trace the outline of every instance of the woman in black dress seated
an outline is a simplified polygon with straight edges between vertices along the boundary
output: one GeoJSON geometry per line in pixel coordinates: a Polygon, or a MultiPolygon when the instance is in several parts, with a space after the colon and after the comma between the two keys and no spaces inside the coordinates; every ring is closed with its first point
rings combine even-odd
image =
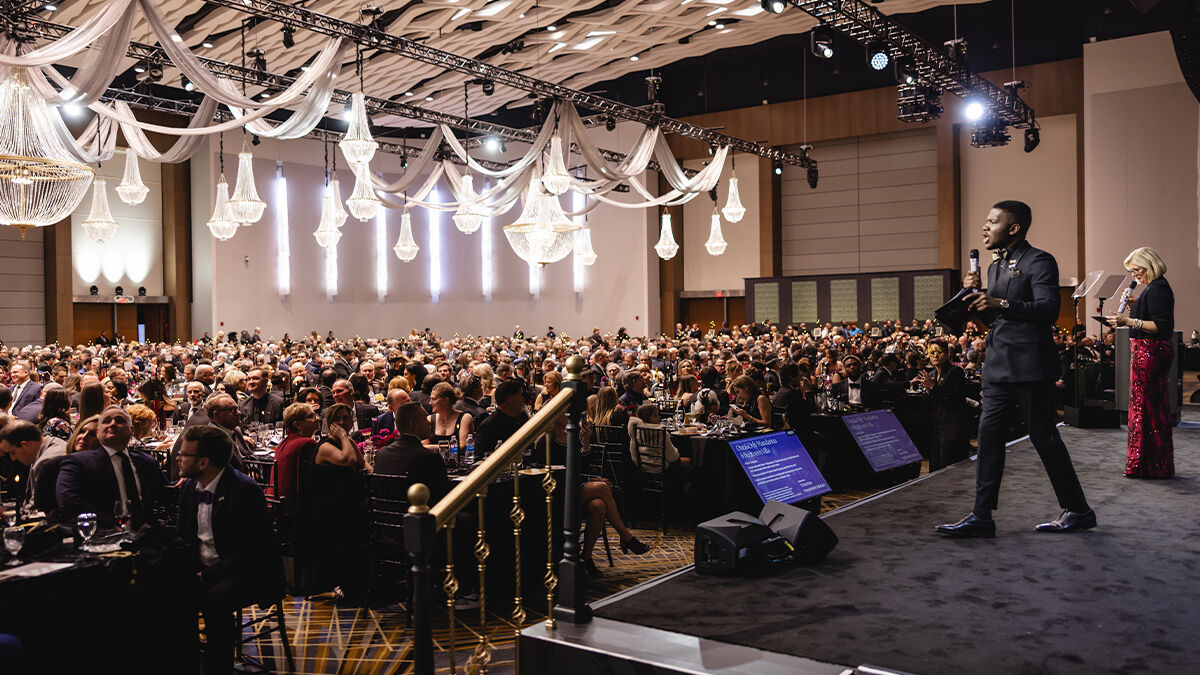
{"type": "Polygon", "coordinates": [[[369,519],[365,473],[371,468],[351,439],[348,430],[353,427],[354,413],[348,406],[339,403],[330,406],[327,413],[328,433],[319,439],[315,456],[301,468],[295,539],[298,561],[302,571],[301,582],[307,595],[333,590],[335,594],[355,595],[362,591],[367,578],[369,519]]]}
{"type": "Polygon", "coordinates": [[[931,397],[931,413],[933,428],[933,441],[929,459],[929,470],[932,472],[968,457],[970,453],[970,414],[966,401],[966,374],[962,368],[951,363],[948,344],[944,340],[935,339],[928,342],[926,351],[931,367],[919,373],[916,382],[931,397]]]}

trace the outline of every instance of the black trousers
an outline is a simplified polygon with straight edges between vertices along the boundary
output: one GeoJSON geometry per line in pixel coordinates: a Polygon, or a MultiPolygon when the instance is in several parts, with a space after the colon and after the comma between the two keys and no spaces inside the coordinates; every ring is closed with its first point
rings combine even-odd
{"type": "Polygon", "coordinates": [[[975,514],[981,517],[990,516],[990,512],[998,506],[998,497],[1006,456],[1006,435],[1014,406],[1018,406],[1026,424],[1028,434],[1044,465],[1061,507],[1076,512],[1088,510],[1087,502],[1067,450],[1056,427],[1055,388],[1052,382],[1016,383],[993,383],[985,380],[982,387],[982,410],[978,431],[979,445],[975,514]]]}

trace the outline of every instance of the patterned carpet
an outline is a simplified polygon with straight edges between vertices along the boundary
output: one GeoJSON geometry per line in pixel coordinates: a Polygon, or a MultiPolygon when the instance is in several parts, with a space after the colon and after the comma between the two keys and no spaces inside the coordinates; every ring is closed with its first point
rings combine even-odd
{"type": "MultiPolygon", "coordinates": [[[[361,607],[329,595],[289,598],[284,609],[296,670],[288,672],[277,632],[247,645],[246,654],[261,660],[268,669],[278,673],[357,675],[393,675],[413,672],[413,647],[405,607],[399,604],[376,608],[361,607]]],[[[598,599],[692,563],[694,531],[672,530],[665,534],[656,529],[634,528],[637,538],[652,546],[652,550],[641,556],[621,553],[616,532],[610,528],[608,533],[614,564],[609,567],[602,540],[597,543],[594,560],[604,576],[588,583],[588,598],[598,599]]],[[[456,673],[480,672],[469,661],[481,641],[479,610],[456,612],[455,634],[452,640],[444,606],[434,612],[434,635],[438,673],[451,673],[450,660],[453,653],[456,673]]],[[[493,649],[487,673],[515,673],[515,638],[518,631],[507,614],[510,607],[489,607],[486,636],[493,649]]],[[[843,492],[824,496],[822,510],[829,511],[868,496],[874,492],[843,492]]],[[[545,620],[545,604],[527,605],[526,626],[545,620]]]]}

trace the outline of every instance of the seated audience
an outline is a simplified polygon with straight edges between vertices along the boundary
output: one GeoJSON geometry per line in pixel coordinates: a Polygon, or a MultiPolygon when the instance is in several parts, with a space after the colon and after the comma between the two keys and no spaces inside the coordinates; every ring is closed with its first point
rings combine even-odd
{"type": "Polygon", "coordinates": [[[30,468],[28,476],[20,487],[19,504],[19,512],[25,517],[30,517],[36,514],[35,494],[41,471],[51,459],[67,455],[65,440],[53,436],[44,435],[39,427],[23,419],[10,422],[0,429],[0,453],[8,454],[12,459],[30,468]]]}
{"type": "Polygon", "coordinates": [[[395,412],[396,426],[400,435],[375,455],[375,473],[386,475],[406,475],[410,484],[421,483],[426,485],[430,493],[429,507],[435,505],[451,488],[442,459],[438,453],[424,445],[423,441],[430,433],[429,423],[421,405],[411,401],[399,406],[395,412]]]}

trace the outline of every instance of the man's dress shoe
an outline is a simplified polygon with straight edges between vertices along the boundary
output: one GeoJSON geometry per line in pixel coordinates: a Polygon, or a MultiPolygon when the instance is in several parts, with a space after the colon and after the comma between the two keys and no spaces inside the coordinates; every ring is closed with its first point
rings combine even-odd
{"type": "Polygon", "coordinates": [[[938,533],[952,537],[963,538],[994,538],[996,530],[994,521],[981,519],[971,513],[956,523],[939,525],[935,528],[938,533]]]}
{"type": "Polygon", "coordinates": [[[1088,509],[1087,511],[1078,513],[1066,509],[1057,520],[1037,525],[1035,529],[1039,532],[1070,532],[1091,529],[1097,527],[1097,520],[1094,510],[1088,509]]]}

